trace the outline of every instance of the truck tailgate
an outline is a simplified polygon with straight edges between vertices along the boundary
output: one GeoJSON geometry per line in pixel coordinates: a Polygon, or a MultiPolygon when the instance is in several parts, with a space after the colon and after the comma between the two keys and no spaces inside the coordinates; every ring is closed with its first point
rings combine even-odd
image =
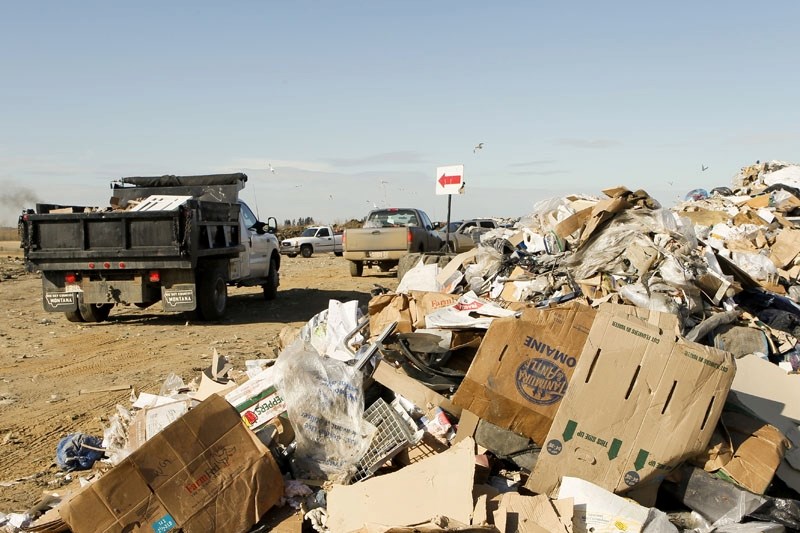
{"type": "Polygon", "coordinates": [[[400,251],[408,249],[408,232],[407,228],[396,227],[398,228],[380,228],[350,229],[346,230],[345,246],[345,250],[349,252],[388,251],[400,251]]]}

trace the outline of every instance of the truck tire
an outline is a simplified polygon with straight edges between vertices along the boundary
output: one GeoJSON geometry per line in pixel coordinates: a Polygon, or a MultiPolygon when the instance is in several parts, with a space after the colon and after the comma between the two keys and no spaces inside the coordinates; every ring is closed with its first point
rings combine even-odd
{"type": "Polygon", "coordinates": [[[313,253],[313,249],[311,245],[309,244],[305,244],[301,246],[300,251],[302,257],[307,258],[311,257],[313,253]]]}
{"type": "Polygon", "coordinates": [[[337,251],[333,254],[337,257],[342,257],[343,255],[343,251],[337,251]]]}
{"type": "Polygon", "coordinates": [[[387,262],[383,262],[378,264],[380,272],[387,272],[391,270],[395,265],[393,263],[387,262]]]}
{"type": "Polygon", "coordinates": [[[351,277],[361,277],[363,273],[363,266],[364,268],[363,262],[355,261],[351,261],[349,266],[350,272],[351,277]]]}
{"type": "Polygon", "coordinates": [[[227,283],[222,274],[217,269],[213,269],[199,272],[198,295],[198,305],[200,313],[203,319],[208,320],[216,320],[222,318],[225,314],[227,303],[227,283]]]}
{"type": "Polygon", "coordinates": [[[289,253],[285,255],[289,256],[287,257],[293,258],[297,257],[297,254],[295,253],[289,253]]]}
{"type": "Polygon", "coordinates": [[[101,322],[107,319],[114,304],[89,304],[79,303],[78,308],[79,312],[85,322],[101,322]]]}
{"type": "Polygon", "coordinates": [[[79,310],[75,309],[77,310],[66,312],[64,313],[66,318],[69,322],[75,322],[77,323],[84,322],[84,320],[79,310]]]}
{"type": "Polygon", "coordinates": [[[262,285],[265,300],[273,300],[277,297],[277,293],[279,284],[279,280],[276,260],[274,258],[270,260],[270,266],[266,284],[262,285]]]}

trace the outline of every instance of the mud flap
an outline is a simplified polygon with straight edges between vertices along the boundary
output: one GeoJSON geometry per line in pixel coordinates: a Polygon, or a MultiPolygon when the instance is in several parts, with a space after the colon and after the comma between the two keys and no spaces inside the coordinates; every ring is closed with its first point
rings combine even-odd
{"type": "Polygon", "coordinates": [[[52,312],[65,312],[76,311],[78,307],[78,298],[76,292],[66,292],[46,291],[43,291],[43,306],[45,311],[52,312]]]}
{"type": "Polygon", "coordinates": [[[196,295],[195,284],[175,284],[168,288],[162,287],[162,297],[163,309],[168,312],[175,311],[192,311],[196,309],[196,295]]]}

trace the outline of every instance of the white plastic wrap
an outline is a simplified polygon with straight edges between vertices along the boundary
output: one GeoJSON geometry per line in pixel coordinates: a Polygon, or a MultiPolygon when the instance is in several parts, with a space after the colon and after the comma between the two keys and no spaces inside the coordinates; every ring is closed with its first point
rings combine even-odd
{"type": "Polygon", "coordinates": [[[326,480],[343,483],[350,479],[355,471],[355,465],[367,450],[375,428],[363,419],[364,403],[361,372],[334,359],[319,356],[313,347],[309,346],[299,339],[282,352],[275,366],[277,387],[285,401],[289,418],[295,431],[296,450],[295,461],[297,472],[302,478],[326,480]]]}
{"type": "Polygon", "coordinates": [[[757,280],[766,280],[773,276],[777,276],[777,270],[773,262],[766,256],[758,253],[738,252],[731,253],[731,260],[740,268],[746,272],[752,277],[757,280]]]}
{"type": "Polygon", "coordinates": [[[644,286],[638,283],[622,286],[618,292],[623,298],[635,306],[661,312],[674,314],[678,314],[678,306],[673,300],[663,293],[655,292],[648,293],[644,286]]]}

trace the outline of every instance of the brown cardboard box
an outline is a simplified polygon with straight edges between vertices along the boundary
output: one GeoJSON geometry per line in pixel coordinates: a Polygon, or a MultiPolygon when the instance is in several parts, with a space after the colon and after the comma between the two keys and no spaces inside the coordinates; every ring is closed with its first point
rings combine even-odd
{"type": "Polygon", "coordinates": [[[60,513],[74,533],[83,533],[144,531],[160,533],[180,529],[187,533],[215,531],[245,532],[283,495],[283,482],[280,471],[270,453],[242,423],[237,411],[219,395],[213,395],[197,407],[171,424],[147,442],[116,467],[61,506],[60,513]]]}
{"type": "Polygon", "coordinates": [[[526,487],[538,493],[550,493],[557,487],[562,476],[579,477],[616,493],[637,489],[629,495],[645,500],[652,496],[661,479],[681,462],[704,451],[719,419],[735,373],[735,364],[732,354],[678,338],[674,332],[674,316],[620,305],[601,309],[593,324],[573,377],[571,386],[563,400],[546,440],[543,450],[526,487]]]}
{"type": "Polygon", "coordinates": [[[444,293],[420,291],[410,291],[410,303],[409,305],[414,329],[420,329],[425,328],[425,317],[430,313],[439,309],[453,305],[458,301],[458,296],[444,293]]]}
{"type": "Polygon", "coordinates": [[[453,398],[453,403],[496,425],[531,438],[539,444],[543,443],[565,393],[571,385],[571,378],[596,312],[587,306],[575,305],[568,307],[544,310],[528,309],[518,318],[494,319],[465,378],[453,398]]]}

